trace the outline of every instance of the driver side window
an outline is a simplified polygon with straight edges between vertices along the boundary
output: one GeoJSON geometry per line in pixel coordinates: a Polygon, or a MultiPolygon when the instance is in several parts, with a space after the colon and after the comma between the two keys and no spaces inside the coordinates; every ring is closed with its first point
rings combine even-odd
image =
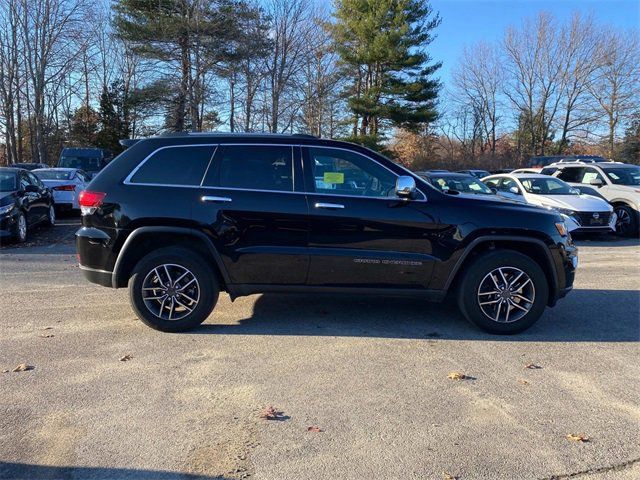
{"type": "Polygon", "coordinates": [[[308,149],[313,177],[313,185],[316,193],[351,196],[374,197],[395,197],[396,175],[370,159],[357,153],[344,150],[325,148],[312,148],[308,149]]]}
{"type": "Polygon", "coordinates": [[[605,183],[604,179],[603,178],[595,169],[591,168],[585,168],[584,171],[582,178],[579,182],[579,183],[586,184],[590,184],[595,180],[599,180],[603,183],[605,183]]]}

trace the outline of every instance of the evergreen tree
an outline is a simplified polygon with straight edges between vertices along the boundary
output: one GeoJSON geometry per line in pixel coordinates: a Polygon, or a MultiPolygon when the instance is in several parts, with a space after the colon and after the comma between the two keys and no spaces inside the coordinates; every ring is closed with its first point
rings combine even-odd
{"type": "Polygon", "coordinates": [[[426,0],[335,0],[335,23],[328,25],[346,73],[352,78],[347,94],[349,107],[353,114],[352,125],[352,139],[373,146],[379,143],[385,128],[396,127],[416,132],[437,118],[436,101],[440,83],[432,76],[442,64],[433,62],[425,49],[433,39],[432,30],[439,25],[440,19],[426,0]]]}
{"type": "Polygon", "coordinates": [[[119,140],[130,137],[130,130],[124,119],[124,114],[125,108],[123,96],[123,85],[121,81],[115,82],[108,88],[104,88],[100,98],[100,103],[99,118],[100,128],[96,136],[96,146],[107,149],[115,153],[119,153],[122,149],[119,140]]]}
{"type": "Polygon", "coordinates": [[[238,18],[246,10],[241,0],[117,0],[114,5],[116,14],[114,23],[118,36],[132,44],[136,52],[145,57],[164,63],[174,84],[171,108],[167,115],[168,121],[167,128],[177,131],[201,128],[203,119],[201,106],[205,98],[205,75],[216,63],[229,57],[231,53],[227,49],[240,34],[238,18]]]}

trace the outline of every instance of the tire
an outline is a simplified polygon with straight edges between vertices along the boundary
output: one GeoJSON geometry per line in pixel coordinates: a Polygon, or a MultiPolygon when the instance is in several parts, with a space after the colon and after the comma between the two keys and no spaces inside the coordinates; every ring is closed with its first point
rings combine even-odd
{"type": "Polygon", "coordinates": [[[45,221],[45,226],[49,228],[54,226],[55,225],[56,217],[55,208],[53,204],[53,202],[49,207],[49,209],[47,217],[45,221]]]}
{"type": "Polygon", "coordinates": [[[515,251],[501,249],[486,253],[475,259],[464,274],[458,289],[458,305],[462,313],[469,321],[483,330],[495,334],[514,334],[524,331],[536,322],[542,314],[547,304],[549,292],[548,282],[542,269],[532,258],[515,251]],[[513,292],[488,294],[492,291],[499,292],[504,286],[504,279],[508,283],[515,280],[513,292]],[[481,300],[486,304],[481,307],[481,300]],[[525,298],[532,301],[526,302],[525,298]]]}
{"type": "Polygon", "coordinates": [[[616,234],[625,237],[633,237],[638,236],[639,228],[638,214],[632,207],[625,205],[618,205],[614,207],[614,211],[618,217],[616,224],[616,234]]]}
{"type": "Polygon", "coordinates": [[[28,228],[27,224],[26,217],[23,212],[19,212],[15,220],[15,230],[13,234],[13,240],[17,243],[22,243],[26,242],[28,234],[28,228]]]}
{"type": "Polygon", "coordinates": [[[135,267],[128,284],[131,304],[135,312],[142,322],[154,329],[165,332],[180,332],[196,327],[207,319],[217,302],[219,294],[219,286],[213,273],[203,258],[194,252],[180,247],[167,247],[152,252],[141,259],[135,267]],[[168,277],[174,280],[169,287],[168,277]]]}

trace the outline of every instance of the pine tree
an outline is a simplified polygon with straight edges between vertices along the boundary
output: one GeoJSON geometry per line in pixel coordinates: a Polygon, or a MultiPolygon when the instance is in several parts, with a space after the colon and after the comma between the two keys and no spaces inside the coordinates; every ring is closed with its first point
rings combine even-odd
{"type": "Polygon", "coordinates": [[[115,5],[115,26],[118,36],[132,44],[136,52],[143,56],[165,64],[168,68],[169,75],[174,82],[174,92],[167,118],[167,128],[176,131],[188,129],[197,130],[202,127],[201,105],[204,101],[205,75],[212,65],[229,57],[231,53],[226,49],[240,33],[238,18],[246,9],[242,1],[232,0],[116,0],[115,5]]]}
{"type": "Polygon", "coordinates": [[[353,114],[352,125],[352,139],[372,146],[377,145],[387,127],[396,127],[416,132],[437,118],[436,101],[440,83],[433,76],[442,64],[433,62],[425,49],[433,39],[432,31],[439,25],[440,19],[426,0],[336,0],[335,22],[329,25],[335,44],[345,70],[352,78],[347,94],[349,107],[353,114]]]}
{"type": "Polygon", "coordinates": [[[123,149],[118,140],[129,137],[130,131],[129,127],[124,119],[124,112],[125,108],[123,96],[123,85],[121,81],[115,82],[108,88],[105,86],[101,95],[100,100],[99,118],[100,128],[96,136],[96,146],[107,149],[117,154],[123,149]]]}

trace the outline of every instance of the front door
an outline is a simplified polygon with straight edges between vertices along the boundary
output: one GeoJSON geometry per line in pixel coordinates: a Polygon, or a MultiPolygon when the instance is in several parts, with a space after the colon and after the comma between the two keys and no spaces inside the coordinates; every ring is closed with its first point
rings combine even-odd
{"type": "Polygon", "coordinates": [[[419,199],[411,201],[400,200],[395,195],[396,174],[371,158],[353,151],[326,147],[303,147],[305,178],[308,195],[310,226],[309,250],[310,258],[308,285],[330,287],[425,289],[429,282],[435,259],[432,254],[432,238],[435,233],[436,220],[432,215],[426,198],[421,192],[419,199]]]}
{"type": "Polygon", "coordinates": [[[308,268],[308,208],[302,185],[302,173],[299,147],[288,145],[252,145],[230,144],[219,147],[204,179],[197,204],[194,208],[194,218],[208,234],[219,252],[232,284],[255,285],[305,285],[308,268]]]}

